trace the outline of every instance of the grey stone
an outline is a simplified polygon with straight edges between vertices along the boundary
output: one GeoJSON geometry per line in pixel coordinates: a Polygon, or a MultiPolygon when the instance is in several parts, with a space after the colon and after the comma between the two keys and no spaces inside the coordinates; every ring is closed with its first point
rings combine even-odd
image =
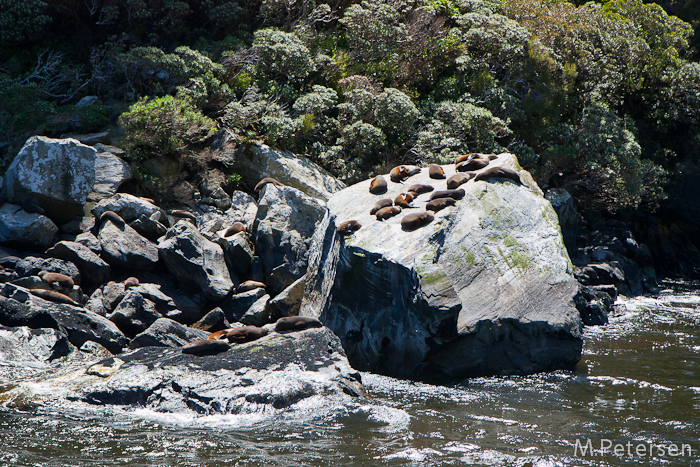
{"type": "Polygon", "coordinates": [[[77,242],[61,241],[56,244],[46,252],[47,256],[71,262],[76,265],[85,279],[88,283],[97,284],[104,282],[109,278],[111,270],[110,266],[96,254],[87,247],[77,242]]]}
{"type": "Polygon", "coordinates": [[[265,290],[262,288],[257,288],[246,292],[232,295],[223,301],[220,306],[224,313],[227,320],[232,323],[240,321],[245,312],[259,299],[265,295],[265,290]]]}
{"type": "Polygon", "coordinates": [[[173,347],[180,347],[188,343],[198,339],[206,339],[210,333],[201,330],[190,328],[168,318],[159,318],[143,332],[135,336],[129,344],[129,348],[133,349],[150,346],[173,347]]]}
{"type": "Polygon", "coordinates": [[[551,188],[545,193],[545,197],[552,205],[558,217],[563,238],[565,245],[569,251],[576,251],[576,234],[578,223],[578,217],[576,207],[572,196],[568,191],[562,188],[551,188]]]}
{"type": "Polygon", "coordinates": [[[159,318],[163,316],[157,311],[154,303],[136,292],[129,290],[124,297],[115,308],[116,309],[106,317],[111,321],[128,337],[132,337],[142,332],[155,322],[159,318]]]}
{"type": "Polygon", "coordinates": [[[55,235],[58,231],[58,227],[47,217],[41,214],[25,212],[20,206],[13,204],[5,204],[0,207],[0,244],[15,246],[23,248],[35,248],[43,250],[47,248],[52,242],[55,235]]]}
{"type": "Polygon", "coordinates": [[[44,271],[60,273],[69,276],[77,284],[81,284],[81,276],[79,270],[75,264],[70,261],[54,258],[43,258],[28,256],[16,263],[14,270],[20,277],[37,276],[40,271],[44,271]]]}
{"type": "MultiPolygon", "coordinates": [[[[317,317],[339,336],[354,368],[395,376],[426,380],[456,380],[479,375],[524,374],[557,369],[573,369],[582,355],[581,320],[572,300],[579,287],[572,274],[573,267],[563,243],[556,214],[526,170],[521,170],[514,155],[501,154],[490,166],[506,166],[518,171],[522,185],[502,177],[464,183],[465,196],[454,205],[436,213],[432,223],[412,231],[402,230],[401,221],[405,213],[381,222],[368,213],[378,197],[369,193],[369,179],[335,194],[328,202],[329,213],[317,231],[309,256],[306,291],[299,315],[317,317]],[[349,219],[359,220],[363,227],[350,236],[337,237],[336,224],[349,219]]],[[[409,185],[422,182],[443,190],[443,182],[430,179],[426,170],[401,183],[389,182],[388,191],[381,197],[394,198],[409,185]]],[[[416,211],[423,209],[430,196],[424,194],[412,201],[416,211]]],[[[447,178],[455,173],[454,166],[443,166],[447,178]]]]}
{"type": "Polygon", "coordinates": [[[120,227],[110,221],[106,221],[100,228],[98,235],[102,249],[102,256],[111,266],[129,271],[136,271],[143,272],[152,269],[159,260],[158,247],[152,242],[138,234],[134,229],[127,225],[120,227]]]}
{"type": "Polygon", "coordinates": [[[105,307],[105,301],[103,292],[101,288],[97,288],[92,294],[89,298],[85,306],[89,310],[96,314],[102,316],[106,316],[109,310],[105,307]]]}
{"type": "Polygon", "coordinates": [[[95,181],[92,193],[88,194],[88,200],[97,201],[114,196],[121,184],[133,177],[133,172],[129,164],[114,154],[107,152],[101,152],[96,155],[95,166],[95,181]]]}
{"type": "Polygon", "coordinates": [[[261,326],[270,322],[270,318],[269,311],[267,306],[270,296],[266,294],[257,300],[248,308],[238,322],[248,325],[261,326]]]}
{"type": "Polygon", "coordinates": [[[102,251],[102,247],[98,238],[90,232],[84,232],[84,233],[77,235],[75,239],[75,242],[82,244],[89,248],[90,250],[99,255],[102,251]]]}
{"type": "Polygon", "coordinates": [[[129,194],[123,193],[118,193],[110,198],[102,199],[91,211],[97,219],[106,211],[113,211],[123,218],[127,223],[136,220],[142,215],[150,216],[160,211],[160,208],[146,199],[129,194]]]}
{"type": "Polygon", "coordinates": [[[148,216],[141,214],[139,218],[129,224],[131,227],[144,237],[152,241],[156,241],[167,232],[167,227],[157,220],[153,219],[159,213],[148,216]]]}
{"type": "Polygon", "coordinates": [[[258,207],[253,197],[246,193],[241,191],[234,191],[231,196],[231,208],[226,211],[225,213],[228,219],[232,222],[240,221],[250,228],[253,224],[257,215],[258,207]]]}
{"type": "Polygon", "coordinates": [[[201,303],[169,287],[164,287],[160,284],[148,283],[142,283],[130,290],[140,294],[154,303],[158,311],[165,316],[182,324],[190,324],[201,318],[201,303]]]}
{"type": "Polygon", "coordinates": [[[214,332],[228,328],[230,325],[223,311],[219,306],[209,312],[198,321],[190,326],[193,328],[208,332],[214,332]]]}
{"type": "Polygon", "coordinates": [[[282,317],[298,315],[300,306],[304,295],[306,282],[304,276],[293,283],[280,293],[268,302],[268,306],[271,320],[274,321],[282,317]]]}
{"type": "Polygon", "coordinates": [[[33,329],[25,326],[11,328],[0,326],[0,384],[7,383],[26,378],[49,369],[54,361],[70,353],[71,347],[66,335],[56,329],[48,328],[33,329]]]}
{"type": "Polygon", "coordinates": [[[254,246],[251,241],[250,236],[245,232],[240,232],[228,237],[223,237],[223,231],[218,239],[218,244],[222,247],[225,261],[230,271],[238,277],[242,277],[247,274],[250,270],[254,253],[254,246]]]}
{"type": "Polygon", "coordinates": [[[95,218],[92,216],[85,216],[79,215],[67,223],[60,226],[62,232],[73,235],[79,235],[87,232],[94,227],[95,222],[95,218]]]}

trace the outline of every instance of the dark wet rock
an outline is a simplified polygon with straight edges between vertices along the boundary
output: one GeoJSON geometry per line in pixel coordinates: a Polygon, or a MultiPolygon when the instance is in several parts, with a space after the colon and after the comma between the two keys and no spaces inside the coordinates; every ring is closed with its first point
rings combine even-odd
{"type": "MultiPolygon", "coordinates": [[[[37,307],[33,307],[26,303],[0,295],[0,325],[11,327],[27,326],[34,329],[43,328],[48,328],[59,329],[58,321],[53,317],[48,309],[37,307]]],[[[6,289],[3,288],[3,294],[6,289]]]]}
{"type": "Polygon", "coordinates": [[[210,333],[201,330],[190,328],[168,318],[159,318],[143,332],[135,336],[129,344],[129,348],[134,349],[142,347],[154,346],[171,347],[180,347],[190,342],[200,339],[206,339],[210,333]]]}
{"type": "Polygon", "coordinates": [[[160,218],[160,212],[156,212],[150,216],[146,216],[145,214],[141,214],[139,218],[129,224],[129,225],[141,235],[149,240],[154,241],[163,236],[167,231],[167,227],[160,222],[157,218],[160,218]]]}
{"type": "Polygon", "coordinates": [[[108,319],[116,324],[119,329],[127,336],[132,337],[144,331],[158,319],[164,317],[156,309],[155,304],[137,292],[129,290],[124,297],[115,308],[113,312],[106,316],[108,319]]]}
{"type": "Polygon", "coordinates": [[[20,277],[37,276],[40,271],[54,272],[63,274],[68,276],[77,284],[81,284],[81,276],[79,270],[75,264],[66,260],[54,258],[43,258],[28,256],[16,263],[14,270],[20,277]]]}
{"type": "Polygon", "coordinates": [[[93,284],[97,284],[105,282],[110,277],[111,269],[109,265],[87,247],[80,243],[67,241],[61,241],[56,244],[46,252],[47,256],[71,262],[76,265],[87,282],[93,284]]]}
{"type": "Polygon", "coordinates": [[[230,327],[230,324],[226,318],[222,309],[218,307],[209,312],[197,322],[191,325],[192,328],[208,332],[214,332],[225,329],[230,327]]]}
{"type": "Polygon", "coordinates": [[[266,294],[261,297],[250,306],[239,320],[242,324],[248,325],[261,326],[270,322],[269,310],[267,306],[270,296],[266,294]]]}
{"type": "Polygon", "coordinates": [[[98,235],[102,249],[102,257],[113,267],[129,271],[137,271],[141,272],[151,270],[159,260],[158,251],[158,247],[154,243],[138,234],[134,229],[127,225],[119,227],[110,221],[106,221],[100,228],[98,235]]]}
{"type": "Polygon", "coordinates": [[[264,288],[257,288],[246,292],[238,294],[234,294],[224,300],[220,305],[220,306],[229,322],[236,322],[240,320],[248,309],[258,300],[266,294],[264,288]]]}
{"type": "Polygon", "coordinates": [[[208,299],[215,301],[223,299],[234,286],[232,279],[237,282],[237,278],[232,278],[226,265],[222,249],[219,245],[208,240],[191,224],[186,221],[181,221],[172,227],[158,245],[160,255],[169,271],[183,284],[193,289],[201,291],[208,299]]]}
{"type": "Polygon", "coordinates": [[[85,216],[79,215],[67,223],[61,225],[60,228],[61,231],[66,234],[76,235],[76,236],[89,231],[94,227],[95,222],[95,218],[92,216],[85,216]]]}
{"type": "Polygon", "coordinates": [[[251,241],[250,236],[245,232],[240,232],[231,236],[227,237],[220,236],[217,243],[221,246],[224,253],[224,258],[229,269],[238,277],[242,277],[249,273],[254,255],[254,246],[251,241]]]}
{"type": "MultiPolygon", "coordinates": [[[[400,229],[403,214],[379,223],[369,212],[377,198],[367,191],[367,180],[331,196],[328,202],[329,213],[317,231],[309,256],[306,291],[299,315],[317,317],[340,337],[353,367],[399,377],[439,381],[494,374],[525,374],[556,369],[573,369],[582,355],[581,319],[572,299],[579,289],[561,236],[557,215],[527,172],[520,169],[514,156],[502,153],[490,164],[518,170],[522,185],[505,178],[471,181],[461,185],[466,195],[454,205],[436,213],[433,223],[408,233],[400,229]],[[336,224],[354,218],[364,226],[350,237],[337,237],[336,224]]],[[[432,183],[425,172],[410,177],[405,184],[432,183]]],[[[395,198],[405,185],[391,182],[386,197],[395,198]]],[[[420,210],[429,199],[418,197],[413,203],[420,210]]],[[[446,176],[454,175],[454,166],[443,166],[446,176]]]]}
{"type": "Polygon", "coordinates": [[[305,274],[308,263],[308,252],[316,226],[320,223],[327,211],[324,205],[294,188],[269,184],[262,189],[256,222],[255,241],[257,251],[261,260],[266,283],[272,295],[276,295],[305,274]]]}
{"type": "Polygon", "coordinates": [[[28,377],[46,370],[51,367],[52,362],[67,355],[72,351],[72,347],[66,335],[54,328],[32,328],[24,326],[16,327],[8,327],[0,326],[0,384],[28,377]]]}
{"type": "Polygon", "coordinates": [[[0,207],[0,244],[14,246],[20,248],[38,249],[43,250],[47,248],[51,243],[55,235],[58,231],[58,227],[47,217],[41,214],[33,213],[29,213],[21,209],[20,206],[12,204],[5,204],[0,207]]]}
{"type": "Polygon", "coordinates": [[[271,320],[274,321],[282,317],[298,315],[300,306],[303,298],[306,284],[305,277],[302,277],[293,283],[280,293],[268,302],[269,315],[271,320]]]}
{"type": "Polygon", "coordinates": [[[578,310],[581,316],[583,324],[591,326],[596,325],[604,325],[608,323],[608,315],[612,313],[614,300],[609,294],[604,291],[582,286],[579,292],[574,298],[578,310]]]}

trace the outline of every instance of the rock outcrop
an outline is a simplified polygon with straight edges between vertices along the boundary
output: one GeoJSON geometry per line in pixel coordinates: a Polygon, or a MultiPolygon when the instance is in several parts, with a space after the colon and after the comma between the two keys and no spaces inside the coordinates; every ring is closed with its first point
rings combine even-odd
{"type": "Polygon", "coordinates": [[[47,217],[41,214],[35,213],[29,213],[23,210],[20,206],[8,203],[0,206],[0,242],[1,244],[32,249],[39,249],[44,250],[50,245],[58,231],[58,227],[47,217]]]}
{"type": "MultiPolygon", "coordinates": [[[[445,190],[445,181],[430,180],[426,169],[401,183],[390,182],[387,193],[379,196],[369,193],[369,181],[361,182],[333,195],[328,202],[329,213],[318,228],[310,251],[306,292],[299,314],[318,317],[339,336],[354,368],[401,377],[428,380],[452,380],[488,374],[524,374],[556,369],[573,369],[582,354],[581,322],[573,301],[578,288],[558,225],[557,216],[528,173],[520,168],[513,155],[502,154],[489,165],[516,169],[523,184],[501,177],[463,183],[464,196],[453,205],[435,213],[433,222],[411,231],[402,228],[401,219],[406,213],[424,210],[431,193],[421,194],[401,214],[381,222],[368,213],[378,198],[394,198],[412,184],[431,184],[438,190],[445,190]],[[349,237],[338,237],[336,225],[351,219],[361,222],[362,228],[349,237]]],[[[443,166],[447,178],[456,172],[453,166],[443,166]]]]}

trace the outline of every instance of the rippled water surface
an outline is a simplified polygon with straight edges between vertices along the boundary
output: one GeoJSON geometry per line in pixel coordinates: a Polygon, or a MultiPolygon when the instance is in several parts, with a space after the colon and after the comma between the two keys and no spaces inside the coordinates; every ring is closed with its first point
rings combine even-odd
{"type": "Polygon", "coordinates": [[[193,418],[163,415],[145,411],[110,413],[101,418],[16,412],[0,408],[0,465],[27,466],[82,465],[242,465],[488,465],[529,466],[700,465],[700,294],[666,290],[658,299],[640,298],[619,301],[616,315],[607,327],[586,329],[583,358],[576,373],[557,373],[523,377],[473,379],[454,387],[419,384],[363,373],[369,398],[351,406],[317,408],[318,400],[307,400],[292,418],[287,414],[255,414],[193,418]],[[597,451],[605,441],[623,445],[624,453],[596,456],[576,450],[576,440],[584,447],[588,439],[597,451]],[[684,456],[670,456],[667,449],[673,444],[685,449],[684,456]],[[647,450],[636,456],[634,449],[647,450]]]}

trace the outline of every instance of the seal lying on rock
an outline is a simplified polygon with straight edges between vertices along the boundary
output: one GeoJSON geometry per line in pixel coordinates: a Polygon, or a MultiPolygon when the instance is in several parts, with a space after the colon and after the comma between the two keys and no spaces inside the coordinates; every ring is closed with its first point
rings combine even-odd
{"type": "Polygon", "coordinates": [[[464,197],[465,193],[465,189],[456,189],[452,190],[447,190],[437,191],[433,193],[430,198],[431,201],[438,198],[451,198],[459,200],[464,197]]]}
{"type": "Polygon", "coordinates": [[[258,182],[254,188],[254,191],[257,192],[261,191],[264,186],[268,184],[272,184],[276,186],[284,186],[284,185],[275,179],[271,177],[266,177],[264,178],[258,182]]]}
{"type": "Polygon", "coordinates": [[[474,180],[477,181],[484,180],[495,177],[502,177],[510,179],[514,181],[519,184],[522,184],[518,172],[512,169],[506,167],[498,166],[487,169],[481,173],[477,174],[474,180]]]}
{"type": "Polygon", "coordinates": [[[236,328],[231,328],[213,333],[208,337],[208,340],[227,340],[232,343],[244,343],[253,341],[265,336],[270,332],[267,329],[255,326],[249,325],[247,326],[243,326],[236,328]]]}
{"type": "Polygon", "coordinates": [[[391,181],[397,183],[401,182],[410,176],[408,168],[403,165],[395,167],[389,173],[391,181]]]}
{"type": "Polygon", "coordinates": [[[30,289],[29,292],[34,295],[43,299],[54,302],[59,303],[66,304],[74,306],[81,307],[81,305],[68,296],[53,290],[40,289],[30,289]]]}
{"type": "Polygon", "coordinates": [[[264,288],[267,286],[263,283],[258,281],[248,280],[241,283],[236,289],[237,294],[249,291],[258,288],[264,288]]]}
{"type": "Polygon", "coordinates": [[[341,236],[345,236],[350,235],[361,228],[361,223],[356,220],[350,220],[342,223],[338,226],[336,230],[337,234],[341,236]]]}
{"type": "Polygon", "coordinates": [[[448,178],[446,183],[448,189],[457,189],[461,185],[465,183],[475,176],[473,173],[458,173],[448,178]]]}
{"type": "Polygon", "coordinates": [[[230,346],[226,340],[211,340],[199,339],[184,345],[181,349],[182,354],[190,354],[199,356],[210,355],[214,355],[229,350],[230,346]]]}
{"type": "Polygon", "coordinates": [[[105,211],[100,215],[99,222],[101,224],[108,220],[110,221],[118,227],[124,227],[125,223],[124,219],[123,219],[114,211],[109,210],[105,211]]]}
{"type": "Polygon", "coordinates": [[[377,201],[373,207],[370,211],[370,215],[375,215],[379,210],[383,208],[392,206],[393,205],[393,201],[392,200],[388,198],[384,198],[377,201]]]}
{"type": "Polygon", "coordinates": [[[140,282],[138,278],[132,276],[132,277],[127,278],[123,283],[126,289],[137,286],[141,283],[140,282]]]}
{"type": "Polygon", "coordinates": [[[434,215],[427,211],[423,211],[425,212],[412,213],[405,216],[401,220],[402,229],[410,231],[415,230],[428,224],[433,221],[434,215]]]}
{"type": "Polygon", "coordinates": [[[419,194],[430,192],[434,190],[434,187],[430,185],[422,184],[417,184],[410,186],[407,191],[410,192],[414,193],[414,198],[419,194]]]}
{"type": "Polygon", "coordinates": [[[246,232],[247,230],[246,225],[241,222],[235,222],[224,232],[224,237],[228,237],[240,232],[246,232]]]}
{"type": "Polygon", "coordinates": [[[429,167],[429,177],[433,179],[446,179],[445,175],[444,170],[441,166],[435,164],[431,164],[429,167]]]}
{"type": "MultiPolygon", "coordinates": [[[[498,157],[494,155],[476,154],[471,154],[464,160],[456,163],[456,170],[461,172],[468,171],[473,171],[481,169],[489,165],[489,162],[498,157]]],[[[459,160],[460,158],[456,159],[459,160]]]]}
{"type": "Polygon", "coordinates": [[[50,285],[56,283],[61,287],[67,289],[72,289],[74,285],[74,282],[72,278],[64,274],[52,272],[44,271],[40,271],[37,275],[45,282],[46,282],[50,285]]]}
{"type": "Polygon", "coordinates": [[[300,316],[290,316],[278,319],[278,320],[275,324],[274,330],[277,332],[287,331],[291,330],[294,331],[298,331],[310,328],[316,328],[323,327],[323,324],[316,318],[300,316]]]}
{"type": "Polygon", "coordinates": [[[413,201],[414,197],[411,193],[401,193],[396,197],[394,201],[394,205],[402,208],[406,208],[410,206],[408,205],[413,201]]]}
{"type": "Polygon", "coordinates": [[[187,211],[183,210],[171,210],[167,213],[172,216],[183,219],[188,219],[194,221],[196,221],[196,216],[193,214],[187,211]]]}
{"type": "Polygon", "coordinates": [[[454,206],[456,202],[454,198],[437,198],[430,201],[426,204],[426,210],[437,212],[449,206],[454,206]]]}
{"type": "Polygon", "coordinates": [[[369,191],[373,194],[384,194],[387,190],[387,183],[384,177],[380,175],[378,175],[370,182],[370,186],[369,191]]]}
{"type": "Polygon", "coordinates": [[[381,209],[376,212],[376,216],[377,220],[382,221],[398,214],[401,212],[401,208],[396,206],[392,206],[390,207],[386,207],[381,209]]]}

